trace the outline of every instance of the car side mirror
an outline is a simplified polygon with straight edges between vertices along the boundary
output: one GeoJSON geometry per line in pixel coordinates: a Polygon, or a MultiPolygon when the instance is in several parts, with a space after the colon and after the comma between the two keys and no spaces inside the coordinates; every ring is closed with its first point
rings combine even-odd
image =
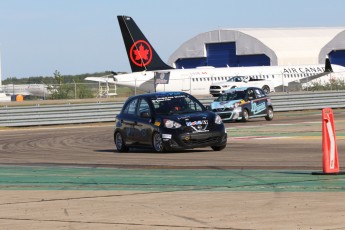
{"type": "Polygon", "coordinates": [[[209,105],[207,105],[205,106],[207,110],[212,111],[211,106],[209,105]]]}
{"type": "Polygon", "coordinates": [[[146,111],[147,112],[141,112],[140,115],[141,118],[151,118],[150,114],[146,111]]]}

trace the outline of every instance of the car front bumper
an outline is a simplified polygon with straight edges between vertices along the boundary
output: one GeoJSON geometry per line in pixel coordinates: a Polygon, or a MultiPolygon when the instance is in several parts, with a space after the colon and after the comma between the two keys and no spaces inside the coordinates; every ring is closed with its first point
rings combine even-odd
{"type": "Polygon", "coordinates": [[[234,109],[226,109],[222,110],[220,109],[212,110],[221,117],[223,121],[240,120],[242,119],[242,108],[240,107],[238,107],[234,109]]]}
{"type": "Polygon", "coordinates": [[[217,131],[210,131],[190,133],[180,133],[175,130],[172,132],[162,132],[163,145],[169,149],[185,149],[202,147],[215,146],[221,146],[226,145],[227,141],[227,134],[224,128],[217,131]]]}

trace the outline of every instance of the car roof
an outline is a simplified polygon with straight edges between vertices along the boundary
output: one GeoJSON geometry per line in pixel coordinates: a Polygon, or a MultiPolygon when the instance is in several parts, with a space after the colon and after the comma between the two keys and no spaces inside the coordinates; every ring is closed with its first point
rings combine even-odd
{"type": "Polygon", "coordinates": [[[133,96],[129,97],[131,98],[138,97],[153,98],[162,97],[174,96],[178,96],[182,95],[189,96],[189,94],[184,92],[176,91],[169,91],[167,92],[159,92],[149,93],[141,94],[133,96]]]}
{"type": "Polygon", "coordinates": [[[226,90],[225,91],[224,93],[228,93],[238,91],[244,91],[250,89],[248,88],[255,89],[261,89],[257,87],[244,86],[246,87],[239,87],[226,90]]]}
{"type": "Polygon", "coordinates": [[[251,87],[236,87],[238,88],[234,88],[226,90],[225,91],[224,93],[226,93],[238,91],[244,91],[248,89],[249,88],[253,88],[251,87]]]}

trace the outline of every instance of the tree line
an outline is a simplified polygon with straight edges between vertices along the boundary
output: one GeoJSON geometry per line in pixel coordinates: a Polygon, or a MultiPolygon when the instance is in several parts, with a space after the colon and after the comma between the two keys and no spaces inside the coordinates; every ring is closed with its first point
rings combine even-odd
{"type": "MultiPolygon", "coordinates": [[[[50,95],[46,95],[44,99],[75,99],[92,98],[96,97],[99,89],[98,87],[98,83],[93,83],[84,79],[90,77],[102,77],[102,76],[114,74],[114,72],[108,71],[93,73],[89,73],[77,75],[62,75],[57,69],[53,74],[53,76],[42,76],[23,78],[10,77],[2,81],[2,85],[11,84],[19,85],[26,84],[42,84],[46,85],[50,95]]],[[[32,96],[28,99],[36,99],[36,97],[32,96]]]]}

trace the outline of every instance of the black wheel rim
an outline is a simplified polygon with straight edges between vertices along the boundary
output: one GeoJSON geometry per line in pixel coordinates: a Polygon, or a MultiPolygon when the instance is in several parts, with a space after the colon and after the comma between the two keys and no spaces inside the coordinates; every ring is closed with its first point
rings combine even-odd
{"type": "Polygon", "coordinates": [[[154,135],[153,142],[153,146],[155,150],[155,151],[159,152],[162,151],[162,139],[160,135],[161,134],[155,133],[154,135]]]}
{"type": "Polygon", "coordinates": [[[116,134],[115,143],[118,150],[121,150],[123,146],[123,142],[122,137],[120,133],[118,133],[116,134]]]}

